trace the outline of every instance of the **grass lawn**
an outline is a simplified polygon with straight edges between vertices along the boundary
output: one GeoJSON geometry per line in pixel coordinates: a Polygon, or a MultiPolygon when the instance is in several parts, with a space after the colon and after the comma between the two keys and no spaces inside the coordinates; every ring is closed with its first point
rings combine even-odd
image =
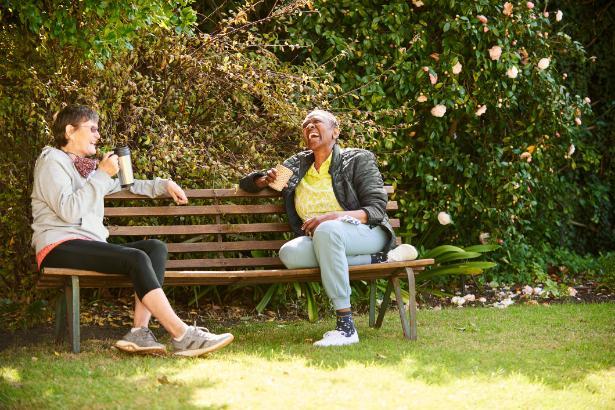
{"type": "Polygon", "coordinates": [[[484,408],[615,409],[615,304],[514,306],[504,310],[481,308],[447,309],[440,311],[419,311],[419,341],[413,342],[403,340],[397,312],[390,311],[381,330],[367,328],[367,316],[356,317],[362,343],[350,347],[321,349],[311,346],[312,340],[332,327],[332,318],[313,324],[304,321],[288,323],[273,322],[246,323],[232,327],[236,341],[223,351],[204,358],[180,359],[173,357],[133,357],[110,349],[111,340],[88,340],[83,343],[81,354],[74,355],[48,341],[34,347],[14,347],[0,352],[0,408],[234,408],[311,408],[318,409],[341,408],[431,408],[464,409],[484,408]]]}

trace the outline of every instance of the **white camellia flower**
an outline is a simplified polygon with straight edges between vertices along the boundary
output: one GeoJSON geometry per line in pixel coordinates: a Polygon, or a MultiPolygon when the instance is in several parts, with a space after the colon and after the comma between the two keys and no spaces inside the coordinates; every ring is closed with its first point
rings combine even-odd
{"type": "Polygon", "coordinates": [[[420,103],[425,102],[429,99],[424,95],[420,95],[417,97],[417,101],[420,103]]]}
{"type": "Polygon", "coordinates": [[[543,291],[544,292],[542,288],[538,287],[536,287],[533,289],[533,293],[538,296],[542,295],[543,291]]]}
{"type": "Polygon", "coordinates": [[[571,144],[568,149],[567,154],[568,157],[571,157],[574,153],[576,149],[574,145],[575,144],[571,144]]]}
{"type": "Polygon", "coordinates": [[[476,299],[474,294],[468,294],[466,295],[462,298],[466,300],[464,301],[472,302],[476,300],[476,299]]]}
{"type": "Polygon", "coordinates": [[[576,289],[572,287],[568,287],[568,292],[569,296],[574,297],[576,296],[578,292],[577,291],[576,289]]]}
{"type": "Polygon", "coordinates": [[[563,12],[560,10],[558,10],[556,14],[556,21],[558,22],[562,20],[563,16],[563,12]]]}
{"type": "Polygon", "coordinates": [[[549,67],[550,61],[550,59],[548,58],[541,58],[538,63],[537,65],[539,69],[543,70],[549,67]]]}
{"type": "Polygon", "coordinates": [[[443,117],[446,112],[446,106],[440,104],[435,106],[431,109],[431,114],[436,117],[443,117]]]}
{"type": "Polygon", "coordinates": [[[479,235],[479,242],[482,244],[486,244],[488,241],[490,237],[490,234],[486,232],[481,232],[479,235]]]}
{"type": "Polygon", "coordinates": [[[506,74],[509,78],[513,79],[517,78],[518,74],[518,70],[516,66],[512,66],[507,70],[506,74]]]}
{"type": "Polygon", "coordinates": [[[499,59],[502,53],[502,49],[500,46],[494,45],[496,46],[493,46],[489,49],[488,50],[490,58],[495,61],[499,59]]]}
{"type": "Polygon", "coordinates": [[[584,100],[584,102],[588,103],[586,104],[591,104],[591,99],[589,97],[585,97],[584,100]]]}
{"type": "Polygon", "coordinates": [[[531,295],[533,292],[533,288],[531,286],[527,285],[522,289],[523,294],[527,295],[531,295]]]}
{"type": "Polygon", "coordinates": [[[456,75],[460,73],[462,70],[462,64],[458,62],[452,67],[452,73],[456,75]]]}
{"type": "Polygon", "coordinates": [[[481,105],[475,113],[476,116],[480,116],[484,114],[485,113],[487,109],[486,105],[481,105]]]}
{"type": "Polygon", "coordinates": [[[438,220],[441,225],[447,225],[451,223],[452,221],[451,217],[448,213],[441,211],[443,212],[439,212],[437,216],[438,220]]]}
{"type": "Polygon", "coordinates": [[[485,297],[482,297],[477,300],[482,303],[486,303],[486,301],[487,301],[485,297]]]}
{"type": "Polygon", "coordinates": [[[582,124],[582,120],[578,117],[576,117],[575,120],[574,119],[576,125],[580,125],[582,124]]]}

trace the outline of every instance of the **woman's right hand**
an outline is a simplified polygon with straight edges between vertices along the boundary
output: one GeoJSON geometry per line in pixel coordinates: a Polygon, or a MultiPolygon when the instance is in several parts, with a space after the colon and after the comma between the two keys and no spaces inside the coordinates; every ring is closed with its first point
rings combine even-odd
{"type": "Polygon", "coordinates": [[[260,177],[255,180],[255,184],[256,184],[258,188],[264,188],[275,181],[277,177],[277,169],[275,168],[270,168],[272,169],[267,170],[265,176],[260,177]]]}
{"type": "Polygon", "coordinates": [[[103,155],[103,158],[98,165],[98,169],[103,171],[107,173],[111,177],[115,176],[119,171],[119,167],[118,156],[113,152],[108,152],[103,155]]]}

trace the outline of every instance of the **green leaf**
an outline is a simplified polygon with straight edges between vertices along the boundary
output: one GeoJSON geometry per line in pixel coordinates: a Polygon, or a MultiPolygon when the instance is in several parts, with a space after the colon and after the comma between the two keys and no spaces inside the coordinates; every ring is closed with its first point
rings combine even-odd
{"type": "Polygon", "coordinates": [[[464,252],[462,253],[450,253],[446,254],[442,257],[436,258],[436,263],[440,264],[448,262],[455,260],[466,259],[471,259],[476,258],[482,256],[482,254],[477,252],[464,252]]]}
{"type": "Polygon", "coordinates": [[[483,245],[476,245],[464,248],[466,252],[475,252],[484,253],[493,251],[501,248],[501,246],[496,244],[487,244],[483,245]]]}
{"type": "Polygon", "coordinates": [[[432,249],[426,253],[422,255],[421,254],[421,258],[427,259],[431,259],[431,258],[435,259],[439,256],[449,252],[456,252],[461,253],[465,252],[464,249],[455,246],[449,245],[442,245],[432,249]]]}
{"type": "Polygon", "coordinates": [[[263,311],[269,303],[279,287],[280,287],[280,284],[274,284],[269,287],[267,291],[263,296],[255,308],[256,310],[259,314],[263,312],[263,311]]]}

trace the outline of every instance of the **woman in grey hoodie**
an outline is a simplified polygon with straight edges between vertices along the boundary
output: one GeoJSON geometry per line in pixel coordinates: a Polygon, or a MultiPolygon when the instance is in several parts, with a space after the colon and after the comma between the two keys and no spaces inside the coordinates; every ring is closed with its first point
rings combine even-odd
{"type": "MultiPolygon", "coordinates": [[[[98,130],[98,114],[88,106],[72,105],[64,108],[57,114],[52,127],[55,147],[45,147],[36,162],[32,195],[33,231],[32,245],[35,249],[39,268],[53,267],[91,270],[103,273],[124,274],[130,277],[135,289],[135,308],[133,328],[115,345],[118,349],[133,353],[163,353],[166,347],[158,342],[147,326],[152,314],[171,335],[175,354],[185,356],[197,356],[227,346],[234,338],[228,333],[217,335],[199,327],[186,325],[175,313],[162,289],[167,257],[167,246],[159,240],[143,240],[121,245],[107,243],[108,231],[103,225],[104,205],[104,196],[120,190],[120,181],[113,178],[119,170],[118,157],[111,152],[104,154],[100,161],[88,157],[96,154],[96,145],[100,137],[98,130]]],[[[156,178],[152,180],[137,180],[130,189],[133,193],[155,197],[167,194],[178,204],[186,204],[188,200],[183,190],[174,181],[156,178]]]]}

